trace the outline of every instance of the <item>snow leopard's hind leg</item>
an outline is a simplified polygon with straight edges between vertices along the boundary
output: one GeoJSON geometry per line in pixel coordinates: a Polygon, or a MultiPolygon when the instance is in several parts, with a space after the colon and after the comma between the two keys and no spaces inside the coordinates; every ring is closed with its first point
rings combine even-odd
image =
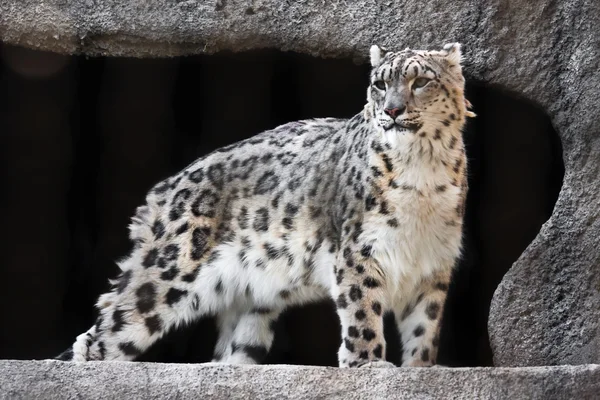
{"type": "Polygon", "coordinates": [[[143,353],[172,327],[189,322],[206,313],[201,306],[202,300],[200,296],[186,288],[173,287],[165,288],[158,285],[149,280],[135,282],[131,275],[136,273],[130,270],[124,272],[119,279],[117,289],[100,297],[98,304],[100,314],[95,325],[86,332],[78,336],[71,348],[59,355],[56,359],[68,361],[115,360],[132,360],[143,353]],[[119,292],[124,285],[128,287],[119,292]]]}
{"type": "MultiPolygon", "coordinates": [[[[167,240],[157,241],[152,230],[159,218],[146,206],[138,208],[131,227],[131,239],[138,244],[128,258],[119,263],[122,273],[113,283],[113,289],[99,298],[97,305],[100,312],[96,324],[83,334],[79,335],[71,348],[56,358],[62,360],[84,361],[95,360],[132,360],[141,354],[173,327],[188,323],[208,313],[210,305],[218,304],[210,280],[202,279],[198,273],[203,264],[196,264],[196,271],[191,273],[183,268],[174,255],[179,253],[177,242],[167,240]]],[[[208,259],[214,247],[208,247],[208,240],[191,240],[192,252],[205,254],[208,259]]],[[[190,231],[196,232],[199,228],[191,227],[190,231]]]]}

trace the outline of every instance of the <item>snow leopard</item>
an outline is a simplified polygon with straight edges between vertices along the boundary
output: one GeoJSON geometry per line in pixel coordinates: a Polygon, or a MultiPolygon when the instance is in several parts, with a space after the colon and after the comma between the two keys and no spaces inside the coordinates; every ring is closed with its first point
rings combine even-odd
{"type": "Polygon", "coordinates": [[[177,174],[155,185],[146,196],[146,204],[137,208],[130,224],[131,254],[118,262],[121,272],[97,302],[99,313],[96,323],[56,359],[63,360],[135,360],[166,333],[205,316],[215,316],[219,333],[212,362],[235,364],[257,364],[264,361],[273,343],[275,321],[286,308],[326,299],[335,302],[341,330],[338,358],[340,368],[395,366],[387,360],[382,316],[391,311],[400,334],[402,353],[401,366],[431,366],[436,364],[442,315],[453,270],[461,254],[463,221],[467,191],[467,161],[462,133],[467,118],[476,116],[464,96],[461,44],[453,42],[435,50],[389,50],[374,44],[369,52],[371,68],[366,105],[350,119],[322,118],[291,122],[217,150],[197,160],[177,174]]]}

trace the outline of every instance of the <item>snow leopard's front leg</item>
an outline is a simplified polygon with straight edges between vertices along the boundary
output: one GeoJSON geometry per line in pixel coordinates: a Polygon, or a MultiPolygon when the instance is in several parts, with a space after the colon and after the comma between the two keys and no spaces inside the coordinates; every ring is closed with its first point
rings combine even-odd
{"type": "Polygon", "coordinates": [[[402,306],[396,305],[394,312],[399,333],[401,337],[403,351],[402,358],[402,366],[424,367],[436,365],[439,342],[439,336],[443,311],[447,295],[452,268],[448,268],[435,274],[431,277],[422,281],[413,293],[412,298],[401,300],[402,306]]]}
{"type": "Polygon", "coordinates": [[[383,331],[383,311],[385,296],[385,284],[378,266],[375,260],[370,257],[371,250],[369,245],[360,247],[353,243],[345,246],[337,260],[336,271],[336,284],[333,289],[332,294],[337,305],[337,311],[341,322],[342,342],[338,355],[340,367],[381,366],[393,366],[393,364],[385,362],[385,341],[383,331]]]}

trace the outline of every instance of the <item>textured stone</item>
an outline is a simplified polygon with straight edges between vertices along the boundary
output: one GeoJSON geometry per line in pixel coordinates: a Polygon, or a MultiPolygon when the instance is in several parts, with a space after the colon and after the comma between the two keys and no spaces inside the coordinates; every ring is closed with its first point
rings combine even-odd
{"type": "Polygon", "coordinates": [[[431,369],[421,368],[365,369],[359,374],[349,369],[288,366],[256,366],[188,365],[115,362],[67,363],[52,361],[0,361],[0,399],[80,399],[159,399],[174,398],[181,399],[298,399],[315,398],[348,400],[369,398],[380,399],[409,399],[413,400],[437,398],[451,399],[460,398],[474,399],[515,398],[540,399],[594,399],[600,391],[600,365],[564,366],[556,367],[431,369]]]}
{"type": "Polygon", "coordinates": [[[464,43],[467,78],[513,91],[538,104],[547,112],[561,138],[564,152],[565,179],[554,213],[499,286],[491,306],[489,330],[496,365],[580,364],[600,361],[600,181],[600,101],[597,96],[600,83],[600,2],[593,0],[546,1],[530,2],[522,0],[488,1],[469,0],[450,2],[439,0],[400,2],[382,1],[331,1],[309,0],[298,2],[274,0],[243,1],[235,0],[195,1],[155,0],[133,1],[111,0],[7,0],[0,2],[0,38],[5,42],[59,52],[96,55],[163,56],[268,48],[295,51],[325,57],[351,56],[360,61],[365,60],[368,47],[374,42],[391,47],[432,47],[451,40],[464,43]]]}

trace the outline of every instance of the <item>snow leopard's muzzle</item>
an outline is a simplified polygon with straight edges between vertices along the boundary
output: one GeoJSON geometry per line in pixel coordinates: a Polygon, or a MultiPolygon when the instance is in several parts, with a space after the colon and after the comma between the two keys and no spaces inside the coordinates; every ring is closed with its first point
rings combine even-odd
{"type": "Polygon", "coordinates": [[[406,133],[415,133],[420,129],[422,125],[419,121],[418,115],[415,113],[407,113],[405,108],[397,108],[379,110],[377,119],[378,125],[382,127],[386,131],[394,129],[406,133]]]}

